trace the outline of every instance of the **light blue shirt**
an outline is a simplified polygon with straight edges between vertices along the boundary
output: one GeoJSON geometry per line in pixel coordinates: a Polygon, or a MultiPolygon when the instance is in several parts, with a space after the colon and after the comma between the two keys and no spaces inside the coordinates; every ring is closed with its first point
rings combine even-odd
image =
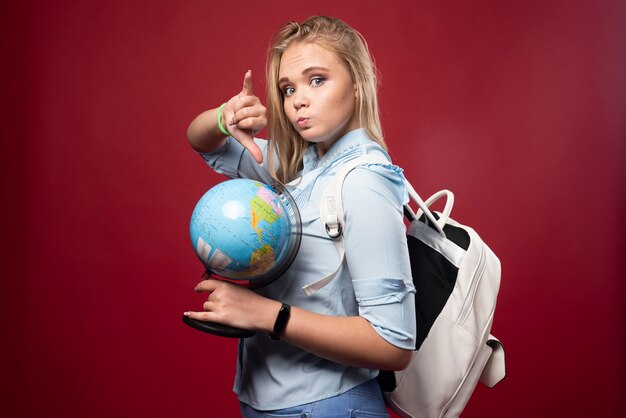
{"type": "MultiPolygon", "coordinates": [[[[372,164],[355,169],[346,178],[343,189],[345,262],[333,281],[311,296],[306,296],[301,288],[318,280],[336,269],[340,262],[339,254],[333,240],[329,238],[319,216],[320,198],[333,175],[344,162],[364,154],[380,153],[389,159],[387,153],[367,136],[362,128],[350,132],[335,142],[322,158],[318,157],[316,145],[312,145],[305,154],[301,180],[289,189],[301,213],[303,234],[299,253],[288,271],[276,281],[256,291],[261,295],[320,314],[338,316],[360,316],[368,320],[379,335],[396,347],[414,350],[416,333],[414,288],[412,282],[403,218],[403,206],[408,200],[401,169],[393,165],[372,164]]],[[[356,368],[326,360],[283,341],[275,341],[266,334],[258,333],[253,337],[240,340],[238,365],[234,388],[241,401],[261,410],[281,409],[330,397],[344,392],[377,376],[378,370],[356,368]]],[[[268,182],[270,177],[266,169],[258,165],[236,140],[229,138],[224,146],[211,153],[201,155],[214,170],[232,178],[248,178],[268,182]]],[[[266,141],[256,139],[266,160],[266,141]]]]}

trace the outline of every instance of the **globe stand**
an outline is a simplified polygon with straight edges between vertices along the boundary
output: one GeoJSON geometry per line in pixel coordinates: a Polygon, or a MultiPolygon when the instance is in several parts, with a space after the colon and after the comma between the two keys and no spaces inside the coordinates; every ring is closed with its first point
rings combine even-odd
{"type": "Polygon", "coordinates": [[[184,323],[197,330],[222,337],[237,338],[247,338],[252,336],[256,333],[254,331],[246,330],[212,322],[193,319],[183,315],[182,319],[184,323]]]}
{"type": "MultiPolygon", "coordinates": [[[[292,227],[290,245],[285,256],[282,261],[269,271],[248,281],[248,288],[252,290],[260,288],[271,283],[283,275],[291,265],[297,254],[300,246],[302,233],[302,228],[299,210],[293,198],[284,186],[279,182],[274,180],[271,185],[279,194],[288,213],[291,220],[292,227]]],[[[182,321],[189,326],[197,330],[217,336],[233,338],[249,338],[257,333],[254,331],[233,327],[213,322],[194,319],[183,315],[182,321]]],[[[205,280],[214,275],[206,265],[207,269],[202,276],[205,280]]]]}

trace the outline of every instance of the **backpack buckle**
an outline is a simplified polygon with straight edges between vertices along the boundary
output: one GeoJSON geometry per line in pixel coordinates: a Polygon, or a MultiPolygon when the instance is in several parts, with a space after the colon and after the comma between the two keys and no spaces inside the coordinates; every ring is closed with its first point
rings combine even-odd
{"type": "Polygon", "coordinates": [[[335,221],[332,226],[330,223],[326,223],[325,228],[327,233],[331,239],[335,239],[339,238],[342,234],[343,230],[342,225],[339,221],[335,221]]]}

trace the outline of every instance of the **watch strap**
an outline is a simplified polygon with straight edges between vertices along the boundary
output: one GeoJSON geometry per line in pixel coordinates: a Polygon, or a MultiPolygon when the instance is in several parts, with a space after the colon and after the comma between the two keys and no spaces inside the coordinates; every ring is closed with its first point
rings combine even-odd
{"type": "Polygon", "coordinates": [[[284,334],[290,315],[291,306],[283,302],[276,319],[274,324],[273,331],[268,335],[275,340],[280,340],[280,337],[284,334]]]}

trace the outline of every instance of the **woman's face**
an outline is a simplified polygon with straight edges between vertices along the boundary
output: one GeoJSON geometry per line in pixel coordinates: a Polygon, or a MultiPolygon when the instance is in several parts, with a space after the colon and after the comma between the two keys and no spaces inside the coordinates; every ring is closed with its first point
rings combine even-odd
{"type": "Polygon", "coordinates": [[[334,52],[314,43],[296,43],[289,46],[283,53],[280,64],[278,85],[283,94],[285,111],[288,119],[304,140],[317,143],[320,156],[324,154],[336,140],[348,132],[359,127],[356,112],[356,86],[345,64],[341,62],[334,52]]]}

